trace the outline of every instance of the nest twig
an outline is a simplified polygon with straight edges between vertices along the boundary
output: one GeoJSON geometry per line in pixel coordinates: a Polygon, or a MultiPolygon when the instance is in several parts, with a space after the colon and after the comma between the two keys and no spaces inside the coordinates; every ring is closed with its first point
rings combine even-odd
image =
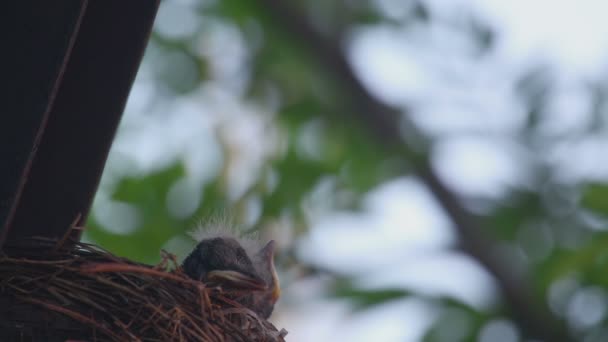
{"type": "Polygon", "coordinates": [[[116,256],[91,244],[77,243],[71,249],[57,248],[56,242],[36,238],[13,246],[5,246],[0,259],[0,340],[33,340],[56,341],[75,340],[100,341],[284,341],[285,330],[279,331],[271,324],[231,298],[238,298],[238,293],[207,286],[186,276],[179,267],[173,255],[164,252],[162,262],[154,267],[133,262],[116,256]]]}

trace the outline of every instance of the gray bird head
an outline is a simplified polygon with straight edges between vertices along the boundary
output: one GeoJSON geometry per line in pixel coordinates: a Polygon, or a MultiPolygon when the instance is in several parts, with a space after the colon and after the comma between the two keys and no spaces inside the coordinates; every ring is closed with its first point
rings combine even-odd
{"type": "Polygon", "coordinates": [[[272,313],[274,306],[280,295],[280,287],[274,264],[274,241],[271,241],[253,255],[250,256],[236,239],[228,237],[216,237],[202,240],[184,261],[182,267],[185,273],[193,279],[202,281],[208,284],[220,286],[227,289],[241,289],[244,294],[235,300],[254,311],[264,318],[268,318],[272,313]]]}

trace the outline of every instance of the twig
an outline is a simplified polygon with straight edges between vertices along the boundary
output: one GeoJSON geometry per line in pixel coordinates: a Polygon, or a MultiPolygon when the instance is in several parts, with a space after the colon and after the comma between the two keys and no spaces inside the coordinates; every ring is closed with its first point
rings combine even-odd
{"type": "Polygon", "coordinates": [[[402,122],[408,119],[397,110],[383,103],[370,94],[359,80],[340,47],[340,41],[327,38],[316,30],[301,12],[291,6],[289,1],[281,0],[257,0],[264,8],[286,31],[307,48],[310,53],[320,62],[326,72],[333,76],[347,94],[355,110],[351,111],[359,120],[370,128],[387,148],[403,151],[413,164],[416,174],[428,187],[434,196],[449,216],[459,235],[463,250],[474,258],[494,277],[515,321],[524,336],[549,341],[570,341],[569,333],[561,321],[554,317],[546,308],[543,302],[535,298],[525,279],[517,275],[509,265],[508,261],[501,258],[496,254],[498,244],[489,238],[478,222],[460,203],[458,199],[439,178],[425,155],[414,150],[404,140],[400,127],[406,127],[408,141],[425,141],[420,133],[411,122],[402,122]]]}
{"type": "Polygon", "coordinates": [[[59,240],[53,248],[52,252],[55,253],[64,247],[65,244],[73,233],[74,230],[82,230],[82,227],[78,227],[76,226],[80,221],[82,216],[81,213],[78,213],[67,230],[65,232],[61,239],[59,240]]]}
{"type": "Polygon", "coordinates": [[[32,303],[41,306],[48,308],[50,310],[58,312],[70,317],[78,321],[85,323],[98,329],[102,331],[109,336],[119,341],[121,337],[110,330],[95,320],[87,317],[83,315],[78,312],[56,305],[49,303],[33,298],[21,298],[23,301],[32,303]]]}
{"type": "Polygon", "coordinates": [[[190,284],[196,285],[195,281],[188,279],[163,271],[144,267],[136,265],[121,264],[111,263],[101,263],[97,264],[94,264],[82,266],[81,268],[84,273],[104,273],[125,272],[129,272],[150,275],[161,278],[166,278],[183,283],[186,282],[190,284]]]}

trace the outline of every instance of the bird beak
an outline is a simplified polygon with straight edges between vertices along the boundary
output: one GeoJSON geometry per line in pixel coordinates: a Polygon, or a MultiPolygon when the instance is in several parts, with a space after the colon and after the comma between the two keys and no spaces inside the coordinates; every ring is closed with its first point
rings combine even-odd
{"type": "Polygon", "coordinates": [[[280,298],[281,292],[279,280],[274,264],[275,241],[271,239],[258,253],[258,255],[261,259],[264,264],[268,265],[272,276],[272,289],[271,298],[274,303],[280,298]]]}
{"type": "Polygon", "coordinates": [[[232,287],[250,290],[266,290],[267,286],[263,280],[253,276],[247,275],[243,273],[237,271],[227,270],[216,270],[208,273],[206,279],[206,280],[210,282],[215,283],[222,285],[226,284],[232,287]]]}

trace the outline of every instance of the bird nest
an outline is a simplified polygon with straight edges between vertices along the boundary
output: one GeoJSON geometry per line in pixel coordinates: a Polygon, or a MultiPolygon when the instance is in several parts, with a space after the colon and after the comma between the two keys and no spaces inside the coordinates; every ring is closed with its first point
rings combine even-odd
{"type": "Polygon", "coordinates": [[[87,341],[284,341],[285,330],[278,331],[274,326],[234,300],[239,296],[236,290],[225,290],[215,287],[208,287],[202,282],[191,279],[182,271],[173,255],[164,252],[161,261],[156,267],[137,263],[116,256],[93,245],[79,242],[68,248],[61,248],[55,242],[35,239],[4,247],[0,255],[0,340],[37,341],[64,341],[68,340],[87,341]]]}

